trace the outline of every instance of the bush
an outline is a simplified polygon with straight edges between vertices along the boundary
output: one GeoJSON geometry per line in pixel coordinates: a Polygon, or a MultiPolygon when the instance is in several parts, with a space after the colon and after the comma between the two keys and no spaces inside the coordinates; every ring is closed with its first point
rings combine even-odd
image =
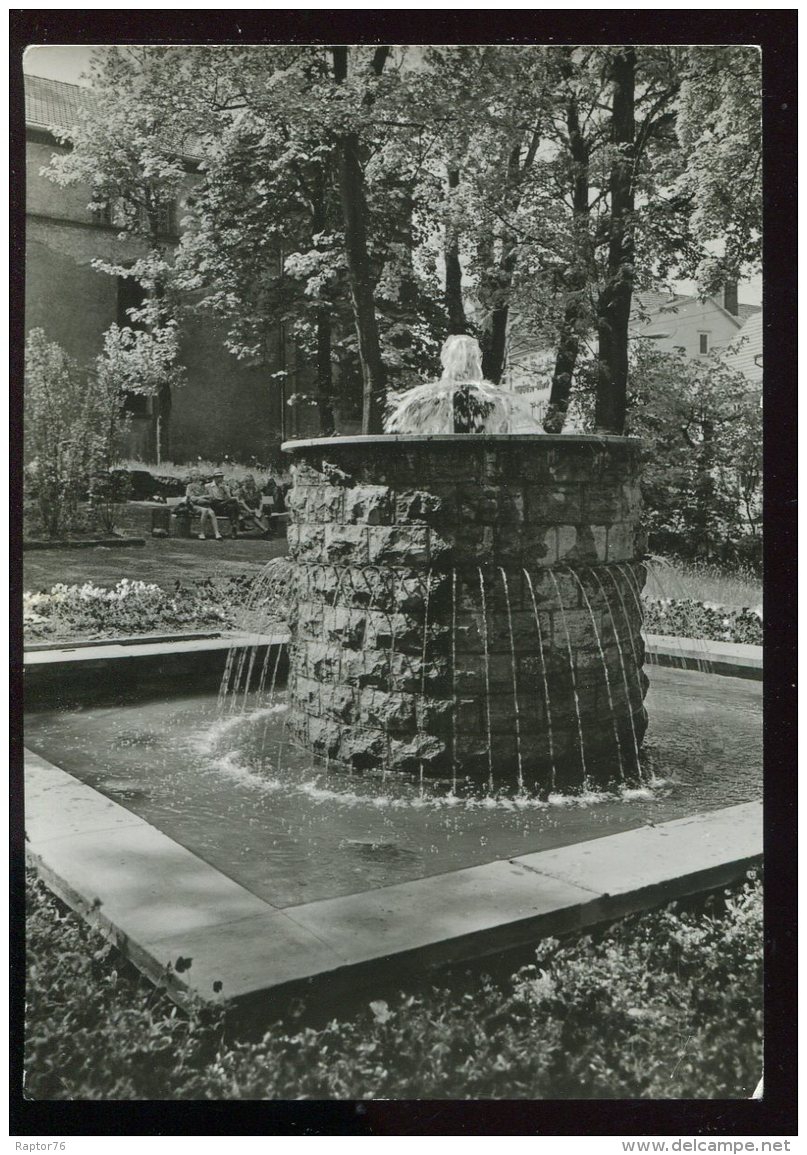
{"type": "Polygon", "coordinates": [[[275,1026],[258,1042],[228,1040],[219,1014],[197,1005],[182,1015],[136,976],[111,948],[35,884],[31,890],[28,936],[27,1092],[33,1098],[273,1099],[278,1098],[726,1098],[750,1096],[760,1076],[762,1060],[762,887],[752,873],[746,883],[698,906],[669,908],[620,921],[601,934],[563,942],[547,939],[538,947],[536,964],[519,970],[504,984],[468,976],[454,988],[370,1002],[364,1012],[318,1029],[275,1026]]]}
{"type": "Polygon", "coordinates": [[[118,507],[130,498],[132,486],[128,474],[117,470],[106,470],[93,473],[89,480],[88,494],[90,519],[106,534],[111,534],[115,529],[118,507]]]}
{"type": "Polygon", "coordinates": [[[57,344],[48,342],[41,328],[30,331],[26,344],[25,379],[25,448],[27,463],[24,476],[27,488],[35,500],[44,532],[55,537],[70,527],[97,454],[97,415],[94,404],[97,399],[75,361],[57,344]]]}
{"type": "Polygon", "coordinates": [[[87,1098],[161,1099],[172,1080],[183,1080],[186,1062],[196,1069],[210,1062],[216,1052],[221,1013],[199,1006],[189,1016],[180,1013],[161,991],[151,986],[113,948],[79,918],[63,908],[39,882],[30,879],[27,891],[26,946],[27,972],[26,995],[25,1094],[33,1100],[87,1098]]]}
{"type": "MultiPolygon", "coordinates": [[[[631,341],[630,381],[625,433],[643,438],[647,446],[642,466],[642,484],[650,549],[658,553],[748,567],[759,573],[762,565],[762,416],[758,393],[751,389],[745,377],[714,356],[703,360],[686,359],[683,355],[659,351],[650,339],[631,341]]],[[[593,429],[596,361],[588,360],[578,366],[574,402],[585,429],[593,429]]]]}
{"type": "Polygon", "coordinates": [[[222,463],[199,459],[195,462],[183,463],[163,461],[158,465],[149,465],[131,460],[118,462],[117,469],[135,474],[149,473],[151,479],[147,492],[142,493],[142,497],[149,497],[154,493],[170,496],[183,495],[187,485],[196,473],[201,473],[203,477],[212,477],[214,470],[223,470],[225,483],[235,487],[251,475],[255,480],[258,488],[263,489],[270,480],[276,482],[281,479],[281,474],[270,467],[256,463],[242,464],[226,459],[222,463]]]}

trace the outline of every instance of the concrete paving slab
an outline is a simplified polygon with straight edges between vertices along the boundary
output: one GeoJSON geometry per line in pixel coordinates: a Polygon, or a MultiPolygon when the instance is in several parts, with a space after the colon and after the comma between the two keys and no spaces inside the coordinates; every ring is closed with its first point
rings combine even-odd
{"type": "Polygon", "coordinates": [[[155,641],[132,644],[111,643],[97,646],[30,651],[24,654],[25,697],[27,708],[46,708],[75,701],[95,701],[128,693],[134,685],[140,694],[175,692],[177,685],[217,686],[224,671],[228,651],[232,646],[247,645],[263,648],[286,645],[289,636],[283,632],[260,634],[239,633],[222,637],[168,642],[155,641]]]}
{"type": "Polygon", "coordinates": [[[236,999],[269,989],[302,982],[316,975],[340,970],[346,962],[329,946],[281,911],[222,925],[189,932],[175,931],[155,941],[145,941],[142,945],[162,972],[168,964],[174,964],[179,956],[192,960],[187,976],[187,984],[204,998],[236,999]],[[220,991],[214,989],[215,982],[223,984],[220,991]]]}
{"type": "Polygon", "coordinates": [[[81,909],[100,909],[103,913],[103,921],[129,937],[141,942],[272,913],[274,908],[118,804],[33,753],[26,751],[25,822],[29,857],[67,903],[81,909]]]}
{"type": "Polygon", "coordinates": [[[169,989],[180,1002],[189,987],[207,999],[232,998],[244,1007],[277,1008],[289,994],[315,981],[333,1002],[352,990],[440,963],[464,961],[606,921],[629,911],[648,909],[668,899],[734,881],[762,854],[761,803],[750,803],[564,847],[356,894],[279,910],[255,896],[129,812],[35,755],[29,755],[28,857],[55,892],[98,925],[156,982],[179,957],[192,959],[191,969],[170,975],[169,989]]]}
{"type": "Polygon", "coordinates": [[[199,638],[186,640],[129,642],[113,642],[90,646],[67,646],[24,652],[24,667],[93,663],[124,658],[131,659],[179,654],[197,654],[212,651],[227,650],[237,644],[262,645],[286,644],[288,638],[287,631],[263,635],[243,634],[236,633],[213,638],[199,638]]]}
{"type": "Polygon", "coordinates": [[[147,825],[142,819],[74,778],[37,755],[28,753],[25,762],[24,800],[26,833],[30,841],[38,844],[72,835],[147,825]]]}
{"type": "MultiPolygon", "coordinates": [[[[539,924],[546,928],[550,917],[562,914],[566,925],[570,909],[574,926],[577,909],[600,895],[560,879],[540,878],[517,863],[504,860],[366,892],[287,908],[286,913],[353,963],[438,945],[440,957],[470,957],[464,952],[485,953],[495,940],[497,950],[535,936],[539,924]],[[455,945],[449,950],[445,944],[453,940],[455,945]]],[[[557,919],[551,924],[559,929],[557,919]]]]}
{"type": "MultiPolygon", "coordinates": [[[[715,874],[714,885],[722,885],[722,874],[729,864],[751,863],[761,856],[763,847],[762,803],[751,802],[603,837],[596,840],[522,856],[515,860],[529,869],[580,887],[595,890],[607,898],[628,894],[647,897],[647,892],[672,887],[677,893],[685,894],[688,883],[701,885],[711,871],[715,874]]],[[[664,894],[660,893],[659,901],[664,901],[664,894]]]]}
{"type": "Polygon", "coordinates": [[[85,903],[100,901],[105,918],[142,943],[173,933],[181,933],[267,913],[275,909],[144,822],[139,826],[104,829],[30,844],[32,851],[40,856],[51,872],[64,879],[85,903]]]}
{"type": "Polygon", "coordinates": [[[648,634],[645,639],[648,664],[669,665],[693,669],[701,669],[711,673],[751,678],[761,681],[763,673],[763,647],[744,643],[734,643],[674,636],[648,634]]]}

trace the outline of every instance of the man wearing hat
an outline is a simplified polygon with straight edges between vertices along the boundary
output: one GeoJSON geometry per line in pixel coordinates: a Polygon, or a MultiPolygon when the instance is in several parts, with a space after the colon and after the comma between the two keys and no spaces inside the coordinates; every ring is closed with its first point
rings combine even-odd
{"type": "Polygon", "coordinates": [[[220,470],[215,470],[212,481],[207,484],[205,488],[211,500],[211,506],[216,516],[227,516],[230,520],[233,539],[238,537],[239,502],[232,494],[224,482],[224,473],[220,470]]]}

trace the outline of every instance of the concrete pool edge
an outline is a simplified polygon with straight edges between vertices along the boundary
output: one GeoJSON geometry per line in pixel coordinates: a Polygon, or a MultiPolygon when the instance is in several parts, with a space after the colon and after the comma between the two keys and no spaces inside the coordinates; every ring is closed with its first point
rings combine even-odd
{"type": "Polygon", "coordinates": [[[329,999],[440,964],[470,961],[552,935],[581,930],[691,894],[714,889],[740,879],[762,856],[762,804],[751,802],[570,845],[350,895],[280,908],[260,899],[129,811],[37,755],[26,751],[26,857],[52,891],[99,929],[154,982],[162,982],[179,1003],[191,990],[206,1000],[272,1007],[314,985],[326,986],[329,999]],[[178,959],[193,960],[181,977],[176,968],[178,959]]]}
{"type": "MultiPolygon", "coordinates": [[[[286,647],[290,634],[279,628],[265,634],[230,633],[211,638],[178,639],[174,641],[113,641],[90,646],[66,646],[25,651],[23,656],[25,697],[29,703],[45,701],[65,684],[65,680],[87,687],[108,673],[161,681],[196,676],[221,677],[227,652],[231,646],[286,647]]],[[[730,677],[763,680],[763,647],[735,642],[711,642],[650,633],[645,640],[648,664],[673,666],[678,669],[695,670],[730,677]]]]}

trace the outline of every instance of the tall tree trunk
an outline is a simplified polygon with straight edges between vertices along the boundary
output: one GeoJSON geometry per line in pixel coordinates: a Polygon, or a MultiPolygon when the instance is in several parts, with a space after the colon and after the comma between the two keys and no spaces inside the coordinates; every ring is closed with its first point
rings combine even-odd
{"type": "Polygon", "coordinates": [[[574,372],[577,363],[586,314],[586,302],[584,298],[591,266],[591,245],[589,215],[589,150],[580,128],[577,100],[573,94],[567,105],[567,125],[572,171],[574,262],[567,275],[567,298],[559,337],[548,407],[543,426],[547,433],[562,433],[568,409],[574,372]]]}
{"type": "MultiPolygon", "coordinates": [[[[381,433],[386,392],[386,374],[381,354],[367,242],[367,213],[358,136],[354,131],[339,136],[337,143],[340,197],[345,231],[346,258],[363,382],[362,433],[381,433]]],[[[334,75],[337,82],[344,82],[347,77],[347,46],[334,46],[332,50],[334,63],[334,75]]],[[[376,49],[374,64],[378,60],[380,50],[376,49]]],[[[382,58],[377,71],[384,67],[382,58]]]]}
{"type": "MultiPolygon", "coordinates": [[[[464,309],[462,290],[462,272],[459,254],[459,231],[454,224],[447,226],[445,238],[445,299],[449,334],[463,334],[467,332],[467,322],[464,309]]],[[[452,191],[458,188],[460,179],[459,169],[455,168],[448,168],[449,199],[452,191]]]]}
{"type": "Polygon", "coordinates": [[[598,375],[594,423],[599,432],[623,434],[625,424],[628,372],[628,329],[634,280],[634,242],[632,217],[634,209],[633,175],[635,132],[634,112],[636,55],[634,47],[624,47],[615,54],[611,67],[613,90],[611,137],[614,153],[610,177],[610,195],[611,203],[607,279],[598,301],[598,375]]]}
{"type": "Polygon", "coordinates": [[[333,403],[333,374],[331,354],[331,316],[328,306],[321,306],[317,309],[316,320],[316,364],[317,386],[317,403],[319,415],[320,431],[324,436],[334,433],[335,425],[333,403]]]}
{"type": "MultiPolygon", "coordinates": [[[[332,353],[332,304],[326,299],[321,298],[316,310],[316,373],[317,389],[316,398],[319,416],[320,434],[331,435],[335,429],[334,408],[334,391],[332,353]]],[[[312,202],[312,231],[315,237],[323,232],[327,221],[325,175],[321,169],[316,180],[312,202]]]]}
{"type": "Polygon", "coordinates": [[[516,262],[515,246],[511,238],[504,236],[502,256],[496,261],[492,239],[487,239],[479,246],[488,270],[483,280],[490,311],[480,339],[482,354],[482,368],[485,379],[499,384],[504,368],[509,310],[509,293],[516,262]]]}
{"type": "MultiPolygon", "coordinates": [[[[512,282],[517,260],[517,242],[513,236],[504,232],[501,241],[501,254],[497,264],[493,256],[493,244],[489,244],[490,263],[487,278],[488,295],[491,306],[491,313],[482,335],[481,343],[483,375],[491,381],[499,385],[504,370],[509,312],[509,305],[512,282]]],[[[523,168],[521,163],[520,144],[512,149],[508,158],[506,183],[509,196],[509,206],[513,212],[517,208],[521,198],[520,182],[528,167],[532,164],[538,145],[538,136],[536,132],[529,146],[523,168]]]]}

